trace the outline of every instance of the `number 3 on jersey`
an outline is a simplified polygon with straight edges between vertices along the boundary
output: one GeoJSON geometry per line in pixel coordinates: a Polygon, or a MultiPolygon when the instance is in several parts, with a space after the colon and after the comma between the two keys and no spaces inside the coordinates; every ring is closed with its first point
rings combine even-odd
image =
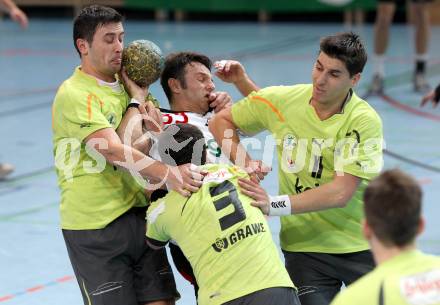
{"type": "Polygon", "coordinates": [[[237,223],[246,219],[246,215],[241,202],[238,197],[237,189],[231,182],[226,180],[218,185],[210,187],[210,193],[211,197],[215,197],[222,194],[227,193],[227,195],[213,201],[216,211],[220,211],[231,205],[233,205],[235,211],[220,218],[219,217],[219,221],[222,232],[237,223]]]}

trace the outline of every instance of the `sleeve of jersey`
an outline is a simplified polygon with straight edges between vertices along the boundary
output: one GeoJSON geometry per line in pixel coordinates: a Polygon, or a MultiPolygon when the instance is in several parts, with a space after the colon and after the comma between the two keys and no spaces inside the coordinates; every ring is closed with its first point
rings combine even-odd
{"type": "Polygon", "coordinates": [[[63,120],[62,125],[67,130],[70,137],[83,141],[88,136],[94,132],[106,128],[113,128],[105,117],[102,110],[104,101],[100,100],[96,95],[89,93],[70,95],[66,92],[66,99],[61,110],[63,120]]]}
{"type": "Polygon", "coordinates": [[[281,115],[281,112],[278,107],[279,101],[276,93],[277,91],[277,87],[268,87],[255,92],[253,92],[243,99],[233,105],[231,111],[234,124],[242,131],[246,133],[253,134],[257,133],[266,129],[269,129],[271,122],[278,120],[281,115]]]}
{"type": "Polygon", "coordinates": [[[149,242],[153,245],[157,247],[161,247],[165,246],[170,239],[167,232],[166,228],[167,218],[169,213],[166,213],[166,205],[164,201],[159,200],[150,206],[147,212],[147,229],[146,236],[149,242]]]}
{"type": "Polygon", "coordinates": [[[383,133],[381,119],[377,116],[363,116],[354,121],[344,138],[338,141],[335,148],[335,171],[340,173],[343,172],[368,180],[370,180],[379,174],[383,166],[383,133]]]}

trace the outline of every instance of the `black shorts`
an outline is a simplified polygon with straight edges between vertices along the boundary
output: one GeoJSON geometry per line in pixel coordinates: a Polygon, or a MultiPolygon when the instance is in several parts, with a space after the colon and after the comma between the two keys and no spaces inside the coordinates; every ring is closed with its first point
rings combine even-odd
{"type": "Polygon", "coordinates": [[[145,235],[146,231],[145,214],[146,208],[133,208],[102,229],[90,230],[63,230],[63,234],[72,266],[82,293],[84,304],[105,305],[132,305],[159,300],[176,299],[180,297],[176,289],[175,281],[167,258],[165,249],[153,250],[147,246],[145,235]]]}
{"type": "Polygon", "coordinates": [[[274,287],[257,291],[239,298],[223,303],[223,305],[301,305],[296,292],[293,288],[287,287],[274,287]]]}
{"type": "Polygon", "coordinates": [[[287,270],[293,282],[298,289],[298,295],[302,305],[328,305],[339,291],[340,291],[342,284],[349,285],[373,269],[375,265],[372,254],[369,250],[359,252],[340,254],[314,253],[312,252],[293,252],[283,251],[287,270]]]}

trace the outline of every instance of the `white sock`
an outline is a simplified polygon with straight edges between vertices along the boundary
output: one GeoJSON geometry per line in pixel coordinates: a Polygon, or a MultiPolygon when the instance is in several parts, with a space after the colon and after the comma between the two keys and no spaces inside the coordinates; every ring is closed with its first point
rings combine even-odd
{"type": "Polygon", "coordinates": [[[384,65],[385,59],[385,55],[382,55],[374,54],[373,59],[373,63],[374,75],[378,75],[382,77],[384,77],[385,73],[385,69],[384,65]]]}
{"type": "Polygon", "coordinates": [[[428,55],[427,53],[423,53],[421,54],[416,54],[415,57],[415,61],[419,61],[426,62],[428,59],[428,55]]]}

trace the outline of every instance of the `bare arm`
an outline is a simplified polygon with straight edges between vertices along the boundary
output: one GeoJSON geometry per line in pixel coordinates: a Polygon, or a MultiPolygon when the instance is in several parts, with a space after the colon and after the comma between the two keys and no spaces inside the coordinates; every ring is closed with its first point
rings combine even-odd
{"type": "Polygon", "coordinates": [[[251,160],[250,156],[249,156],[244,148],[240,143],[240,140],[237,132],[237,128],[234,123],[232,119],[232,115],[231,108],[225,108],[214,116],[209,122],[209,129],[210,131],[221,148],[223,153],[235,164],[243,168],[246,168],[251,160]]]}
{"type": "MultiPolygon", "coordinates": [[[[360,178],[344,172],[344,176],[339,176],[335,175],[334,179],[330,182],[296,195],[288,194],[291,204],[290,214],[296,214],[324,210],[334,208],[342,208],[346,206],[356,191],[361,180],[360,178]]],[[[270,214],[270,205],[272,201],[264,189],[258,184],[253,181],[245,179],[240,179],[239,183],[241,188],[241,191],[255,200],[252,204],[253,205],[260,208],[266,215],[270,214]]]]}
{"type": "Polygon", "coordinates": [[[120,77],[126,89],[130,96],[140,103],[138,107],[129,107],[126,112],[117,130],[117,133],[123,144],[130,146],[146,154],[148,154],[151,147],[151,142],[150,137],[144,135],[144,131],[159,132],[163,129],[163,120],[159,109],[156,108],[151,101],[144,102],[148,94],[148,87],[144,88],[139,87],[136,83],[129,79],[124,68],[121,72],[120,77]]]}
{"type": "Polygon", "coordinates": [[[271,169],[260,161],[258,160],[253,160],[241,144],[237,131],[237,126],[233,123],[231,108],[228,107],[216,114],[209,122],[209,129],[210,131],[221,148],[222,152],[236,165],[244,169],[257,181],[264,179],[264,177],[271,169]]]}
{"type": "Polygon", "coordinates": [[[437,107],[439,103],[440,99],[440,83],[435,89],[428,93],[422,98],[421,105],[422,107],[426,105],[428,102],[432,103],[433,107],[437,107]]]}
{"type": "Polygon", "coordinates": [[[28,24],[28,19],[26,14],[19,8],[17,6],[12,0],[0,0],[0,1],[6,8],[11,17],[11,19],[20,24],[20,25],[23,29],[27,28],[28,24]]]}
{"type": "Polygon", "coordinates": [[[123,144],[130,146],[146,154],[148,153],[150,146],[150,141],[141,139],[143,134],[142,129],[142,119],[141,114],[138,108],[130,107],[125,113],[121,122],[116,131],[123,144]]]}
{"type": "Polygon", "coordinates": [[[233,83],[243,96],[247,96],[252,92],[260,89],[250,78],[247,74],[244,68],[240,62],[232,60],[222,60],[214,63],[214,66],[217,70],[215,74],[224,82],[233,83]]]}
{"type": "Polygon", "coordinates": [[[145,155],[133,148],[122,143],[119,137],[112,128],[105,128],[92,133],[86,138],[85,143],[93,148],[98,152],[111,164],[121,166],[126,169],[138,172],[142,177],[151,178],[158,178],[168,183],[170,187],[185,196],[189,196],[190,192],[194,192],[198,190],[202,183],[202,175],[199,169],[193,167],[187,164],[176,167],[168,166],[145,155]]]}

